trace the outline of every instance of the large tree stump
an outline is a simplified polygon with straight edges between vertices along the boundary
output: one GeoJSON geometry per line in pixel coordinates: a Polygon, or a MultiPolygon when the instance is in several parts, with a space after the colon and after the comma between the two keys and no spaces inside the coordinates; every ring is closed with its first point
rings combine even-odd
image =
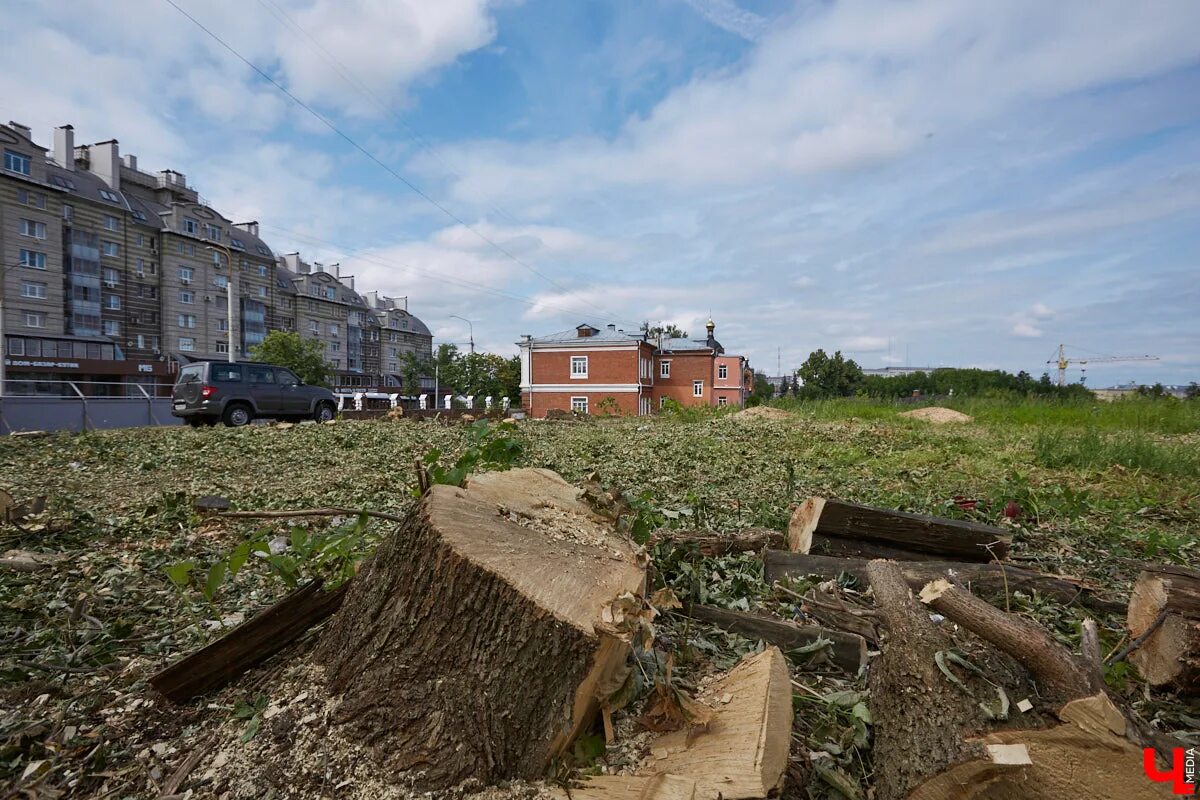
{"type": "Polygon", "coordinates": [[[1127,624],[1132,637],[1146,637],[1131,654],[1130,659],[1145,679],[1152,685],[1174,684],[1182,688],[1194,687],[1200,683],[1200,571],[1178,566],[1164,566],[1144,569],[1135,583],[1128,608],[1127,624]]]}
{"type": "MultiPolygon", "coordinates": [[[[1059,800],[1064,797],[1149,798],[1170,797],[1170,790],[1149,780],[1143,772],[1142,749],[1124,715],[1094,683],[1089,669],[1038,627],[1007,614],[942,579],[922,590],[922,601],[1025,666],[1033,679],[1053,696],[1050,710],[1062,723],[1025,729],[981,719],[976,695],[963,687],[955,688],[936,666],[938,654],[949,649],[949,638],[911,598],[903,573],[894,562],[874,561],[867,570],[889,633],[881,659],[872,669],[871,691],[876,740],[875,760],[878,800],[958,800],[975,797],[996,800],[1059,800]]],[[[988,680],[1004,685],[993,673],[988,680]]]]}
{"type": "Polygon", "coordinates": [[[858,557],[877,557],[908,561],[920,561],[938,557],[960,561],[987,562],[1006,557],[1011,539],[1009,532],[995,527],[967,521],[953,520],[874,507],[819,497],[810,497],[794,510],[789,522],[788,545],[792,552],[858,557]]]}
{"type": "Polygon", "coordinates": [[[401,528],[378,548],[356,577],[342,607],[318,645],[316,656],[326,669],[331,693],[343,694],[333,720],[348,737],[371,746],[387,771],[412,771],[416,786],[433,789],[451,786],[471,776],[487,783],[506,778],[535,779],[595,716],[598,690],[625,662],[629,647],[613,628],[610,606],[618,596],[643,593],[645,572],[633,545],[578,499],[579,491],[548,470],[523,469],[471,477],[465,489],[437,484],[428,491],[401,528]]]}

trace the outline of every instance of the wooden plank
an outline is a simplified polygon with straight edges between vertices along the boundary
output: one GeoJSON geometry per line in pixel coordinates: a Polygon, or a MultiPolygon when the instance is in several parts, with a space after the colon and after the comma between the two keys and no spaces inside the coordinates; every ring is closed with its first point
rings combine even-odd
{"type": "Polygon", "coordinates": [[[863,636],[838,630],[831,630],[817,626],[802,625],[772,616],[698,605],[692,605],[689,610],[689,615],[696,619],[716,625],[728,631],[776,645],[786,651],[806,646],[821,638],[831,641],[829,652],[831,660],[847,672],[856,675],[867,660],[867,645],[863,636]]]}
{"type": "Polygon", "coordinates": [[[323,580],[317,579],[297,589],[266,609],[199,650],[184,657],[152,677],[149,683],[172,702],[184,702],[201,693],[229,682],[245,671],[278,652],[308,630],[334,613],[340,606],[350,581],[345,581],[336,591],[322,592],[323,580]]]}
{"type": "Polygon", "coordinates": [[[850,547],[845,543],[834,545],[830,540],[847,540],[871,543],[897,549],[890,553],[880,550],[861,554],[909,560],[938,555],[961,561],[987,562],[1007,557],[1011,535],[1003,529],[966,521],[948,519],[878,508],[827,498],[811,497],[795,509],[789,523],[788,546],[791,551],[801,553],[816,552],[817,547],[850,547]]]}
{"type": "MultiPolygon", "coordinates": [[[[949,561],[928,561],[924,562],[904,562],[900,564],[907,583],[916,591],[930,581],[949,576],[970,587],[973,592],[987,596],[1002,597],[1013,592],[1038,593],[1064,603],[1077,601],[1086,606],[1103,611],[1123,610],[1123,605],[1096,598],[1088,586],[1066,578],[1039,573],[1008,565],[949,561]]],[[[782,579],[815,575],[832,580],[842,574],[851,575],[863,583],[867,582],[866,559],[842,558],[769,550],[764,553],[764,578],[769,584],[782,579]]]]}

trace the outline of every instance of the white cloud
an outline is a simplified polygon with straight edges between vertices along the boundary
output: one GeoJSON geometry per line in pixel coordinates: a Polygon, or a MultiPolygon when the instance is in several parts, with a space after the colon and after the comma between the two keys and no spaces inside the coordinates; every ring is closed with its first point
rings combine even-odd
{"type": "Polygon", "coordinates": [[[1043,303],[1038,302],[1033,305],[1029,313],[1036,319],[1047,319],[1053,316],[1055,312],[1043,303]]]}
{"type": "Polygon", "coordinates": [[[1019,319],[1012,326],[1011,331],[1012,335],[1024,338],[1037,338],[1043,336],[1043,331],[1027,320],[1019,319]]]}
{"type": "Polygon", "coordinates": [[[842,349],[849,352],[878,352],[886,350],[889,344],[888,338],[881,336],[854,336],[843,341],[842,345],[842,349]]]}
{"type": "Polygon", "coordinates": [[[712,24],[750,41],[757,41],[766,30],[767,22],[763,17],[742,8],[730,0],[686,0],[684,1],[712,24]]]}

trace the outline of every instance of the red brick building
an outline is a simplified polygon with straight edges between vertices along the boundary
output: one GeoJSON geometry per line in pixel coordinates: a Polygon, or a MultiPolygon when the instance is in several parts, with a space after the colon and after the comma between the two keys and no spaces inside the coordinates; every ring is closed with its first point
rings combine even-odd
{"type": "Polygon", "coordinates": [[[544,417],[549,410],[573,410],[593,414],[645,415],[662,408],[668,398],[682,405],[742,406],[749,391],[745,376],[749,373],[744,356],[727,354],[715,337],[715,324],[709,320],[706,339],[657,337],[628,333],[610,325],[603,329],[585,323],[574,329],[541,337],[526,336],[519,344],[521,357],[521,385],[523,406],[530,417],[544,417]]]}

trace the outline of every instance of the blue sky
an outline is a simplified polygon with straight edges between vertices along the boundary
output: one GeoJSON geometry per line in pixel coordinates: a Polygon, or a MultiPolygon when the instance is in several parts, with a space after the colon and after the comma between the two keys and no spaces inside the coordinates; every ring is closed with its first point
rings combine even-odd
{"type": "Polygon", "coordinates": [[[909,363],[1041,370],[1060,341],[1100,354],[1157,354],[1161,361],[1088,367],[1088,384],[1200,378],[1200,2],[945,0],[818,2],[483,0],[177,0],[178,4],[469,227],[436,208],[296,106],[162,0],[54,3],[15,0],[0,21],[0,113],[32,127],[45,144],[52,126],[72,122],[82,143],[115,137],[149,169],[177,168],[228,217],[259,220],[270,243],[354,273],[358,286],[404,296],[442,341],[466,342],[466,316],[481,346],[510,353],[519,334],[557,331],[585,320],[631,327],[642,319],[675,322],[696,333],[711,312],[723,343],[768,372],[795,366],[814,348],[841,349],[867,367],[909,363]]]}

